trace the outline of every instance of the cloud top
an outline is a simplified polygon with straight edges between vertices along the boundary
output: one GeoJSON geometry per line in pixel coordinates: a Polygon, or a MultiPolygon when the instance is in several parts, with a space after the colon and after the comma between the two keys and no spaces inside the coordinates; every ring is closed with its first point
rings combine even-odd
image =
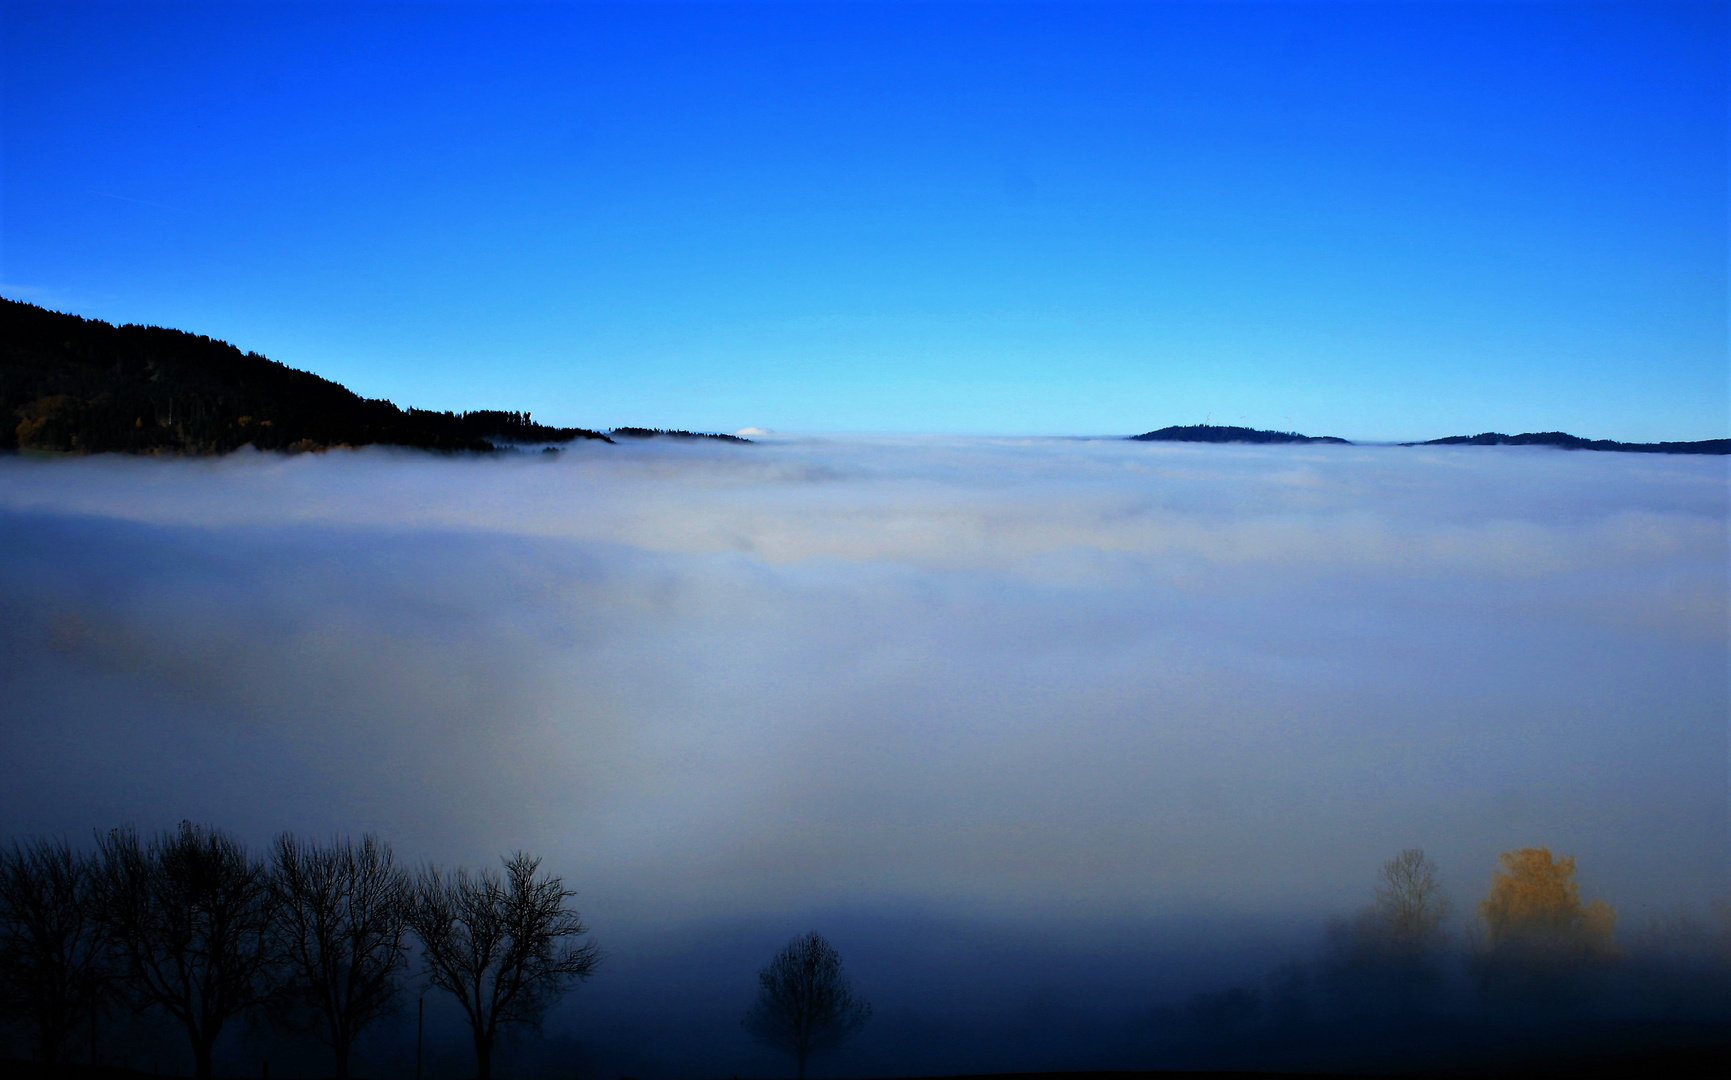
{"type": "Polygon", "coordinates": [[[413,856],[479,861],[516,844],[535,848],[583,884],[597,923],[649,925],[840,906],[1079,920],[1154,918],[1200,909],[1302,915],[1357,903],[1379,859],[1414,843],[1431,850],[1470,900],[1499,850],[1539,841],[1576,854],[1596,893],[1633,908],[1697,902],[1725,888],[1726,463],[1710,459],[1572,454],[1544,449],[1187,446],[1077,440],[791,439],[750,446],[650,442],[503,459],[438,458],[388,451],[192,460],[0,460],[0,595],[8,612],[6,756],[24,767],[0,803],[7,828],[65,830],[201,816],[252,831],[381,829],[413,856]]]}

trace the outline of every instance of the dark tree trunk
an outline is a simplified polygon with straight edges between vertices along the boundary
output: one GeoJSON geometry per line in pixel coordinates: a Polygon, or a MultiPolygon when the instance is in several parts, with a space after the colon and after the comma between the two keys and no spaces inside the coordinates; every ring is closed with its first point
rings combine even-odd
{"type": "Polygon", "coordinates": [[[71,1049],[67,1046],[69,1031],[55,1018],[45,1017],[40,1023],[38,1033],[39,1049],[41,1060],[49,1066],[60,1065],[62,1049],[67,1052],[67,1057],[71,1058],[71,1049]]]}
{"type": "Polygon", "coordinates": [[[490,1035],[477,1031],[474,1039],[477,1058],[477,1080],[491,1080],[490,1060],[493,1040],[490,1035]]]}
{"type": "Polygon", "coordinates": [[[200,1037],[195,1034],[193,1045],[195,1056],[195,1076],[200,1080],[209,1080],[212,1076],[212,1062],[214,1037],[200,1037]]]}

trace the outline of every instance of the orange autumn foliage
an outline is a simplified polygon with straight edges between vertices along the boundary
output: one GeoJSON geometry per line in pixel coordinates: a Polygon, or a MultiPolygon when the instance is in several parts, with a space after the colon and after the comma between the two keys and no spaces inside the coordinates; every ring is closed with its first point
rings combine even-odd
{"type": "Polygon", "coordinates": [[[1480,913],[1489,929],[1489,945],[1494,949],[1560,949],[1598,953],[1614,952],[1615,909],[1600,900],[1583,906],[1575,877],[1576,861],[1571,855],[1556,859],[1546,846],[1506,852],[1501,855],[1502,869],[1494,873],[1491,891],[1480,904],[1480,913]]]}

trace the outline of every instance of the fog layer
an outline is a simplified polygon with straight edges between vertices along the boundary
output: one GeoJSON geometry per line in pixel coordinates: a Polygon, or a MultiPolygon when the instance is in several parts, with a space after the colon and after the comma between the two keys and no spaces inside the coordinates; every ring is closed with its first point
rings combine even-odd
{"type": "Polygon", "coordinates": [[[758,963],[796,931],[825,929],[880,1012],[880,1033],[925,1031],[895,1056],[861,1036],[857,1067],[912,1069],[1025,1063],[955,1050],[972,1014],[1107,994],[1123,1009],[1148,1009],[1253,955],[1266,960],[1367,898],[1376,866],[1402,847],[1424,847],[1469,915],[1503,849],[1540,844],[1578,856],[1583,889],[1633,916],[1703,903],[1727,890],[1727,463],[1716,459],[1505,448],[1229,447],[1048,440],[851,440],[725,446],[651,443],[499,458],[441,458],[377,450],[283,457],[243,453],[219,461],[0,458],[1,824],[9,835],[210,820],[258,844],[277,831],[383,833],[406,858],[484,865],[521,846],[567,877],[610,959],[569,1012],[609,1018],[611,1045],[681,1030],[639,1069],[730,1071],[765,1063],[734,1028],[758,963]]]}

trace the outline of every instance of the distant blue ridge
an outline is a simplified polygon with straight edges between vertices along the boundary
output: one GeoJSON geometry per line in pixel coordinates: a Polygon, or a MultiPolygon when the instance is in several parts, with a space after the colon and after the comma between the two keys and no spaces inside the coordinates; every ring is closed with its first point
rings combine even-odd
{"type": "Polygon", "coordinates": [[[1525,445],[1557,446],[1563,449],[1672,454],[1710,454],[1723,455],[1731,453],[1731,439],[1716,439],[1685,442],[1627,443],[1610,440],[1589,440],[1562,432],[1527,433],[1512,436],[1494,432],[1469,436],[1455,436],[1415,443],[1402,443],[1403,446],[1466,445],[1476,446],[1525,445]]]}
{"type": "MultiPolygon", "coordinates": [[[[1526,433],[1514,436],[1492,432],[1471,436],[1454,436],[1420,442],[1401,442],[1401,446],[1469,445],[1474,446],[1529,445],[1552,446],[1564,449],[1645,453],[1731,455],[1731,439],[1715,439],[1684,442],[1627,443],[1610,440],[1589,440],[1561,432],[1526,433]]],[[[1129,437],[1130,441],[1273,444],[1294,443],[1324,443],[1352,445],[1349,440],[1330,436],[1309,436],[1297,433],[1204,424],[1168,427],[1129,437]]]]}

